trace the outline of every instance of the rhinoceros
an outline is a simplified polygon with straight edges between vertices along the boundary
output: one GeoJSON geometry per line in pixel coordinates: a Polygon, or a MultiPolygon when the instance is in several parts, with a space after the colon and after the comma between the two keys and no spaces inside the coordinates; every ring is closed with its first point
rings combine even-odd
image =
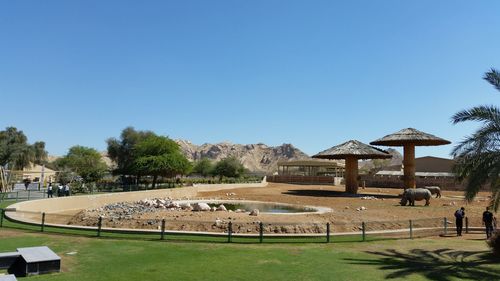
{"type": "Polygon", "coordinates": [[[425,186],[424,188],[430,191],[432,195],[433,194],[436,194],[436,198],[440,198],[441,196],[441,190],[439,186],[425,186]]]}
{"type": "Polygon", "coordinates": [[[424,205],[428,206],[430,203],[431,193],[428,189],[420,188],[414,189],[410,188],[405,190],[402,196],[400,204],[405,207],[408,201],[409,202],[409,206],[414,206],[416,200],[417,201],[426,200],[426,204],[424,205]]]}

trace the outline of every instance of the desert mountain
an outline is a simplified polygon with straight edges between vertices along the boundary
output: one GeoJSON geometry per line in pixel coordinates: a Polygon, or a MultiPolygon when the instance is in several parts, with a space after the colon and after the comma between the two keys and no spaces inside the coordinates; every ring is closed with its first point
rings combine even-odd
{"type": "Polygon", "coordinates": [[[194,161],[206,158],[216,161],[228,157],[233,156],[239,159],[245,167],[252,172],[261,173],[271,173],[277,170],[277,163],[281,160],[288,160],[309,159],[308,155],[296,148],[291,144],[284,144],[272,147],[261,143],[257,144],[249,144],[245,145],[226,142],[211,144],[196,145],[186,140],[176,140],[183,152],[189,160],[194,161]]]}

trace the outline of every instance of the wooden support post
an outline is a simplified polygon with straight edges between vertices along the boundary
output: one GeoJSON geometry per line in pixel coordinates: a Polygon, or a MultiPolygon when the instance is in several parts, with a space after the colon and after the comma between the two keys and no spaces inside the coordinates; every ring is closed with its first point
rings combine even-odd
{"type": "Polygon", "coordinates": [[[468,217],[465,217],[465,233],[468,234],[469,232],[469,222],[468,217]]]}
{"type": "Polygon", "coordinates": [[[231,243],[232,241],[232,222],[230,221],[228,225],[228,241],[226,242],[231,243]]]}
{"type": "Polygon", "coordinates": [[[98,220],[97,236],[98,237],[102,236],[101,235],[102,221],[102,217],[99,217],[98,220]]]}
{"type": "Polygon", "coordinates": [[[363,242],[366,241],[366,227],[365,222],[362,222],[362,240],[363,242]]]}
{"type": "Polygon", "coordinates": [[[19,191],[17,191],[16,194],[16,202],[18,202],[19,196],[19,191]]]}
{"type": "Polygon", "coordinates": [[[326,242],[329,243],[330,243],[330,225],[329,221],[326,225],[326,242]]]}
{"type": "Polygon", "coordinates": [[[4,209],[0,209],[0,227],[3,227],[3,221],[5,213],[5,210],[4,209]]]}
{"type": "Polygon", "coordinates": [[[447,220],[446,216],[443,220],[444,230],[444,234],[446,237],[447,233],[447,228],[448,222],[447,224],[447,220]]]}
{"type": "Polygon", "coordinates": [[[30,190],[28,190],[28,195],[27,199],[29,202],[30,198],[30,190]]]}
{"type": "Polygon", "coordinates": [[[41,228],[41,232],[44,232],[45,218],[46,215],[44,211],[42,214],[41,228]]]}
{"type": "Polygon", "coordinates": [[[416,186],[415,173],[415,145],[413,144],[408,144],[404,146],[404,157],[403,161],[404,169],[404,188],[406,189],[411,188],[415,188],[416,186]]]}
{"type": "Polygon", "coordinates": [[[355,156],[351,156],[346,158],[345,162],[346,168],[346,178],[345,176],[346,184],[346,192],[353,194],[357,194],[358,188],[358,178],[357,180],[358,174],[358,160],[355,156]]]}
{"type": "Polygon", "coordinates": [[[261,221],[259,224],[259,242],[262,243],[263,243],[263,234],[264,230],[263,228],[263,224],[261,221]]]}
{"type": "Polygon", "coordinates": [[[413,225],[412,220],[409,220],[410,237],[410,239],[413,239],[413,225]]]}
{"type": "Polygon", "coordinates": [[[164,219],[162,219],[161,232],[161,240],[164,240],[165,230],[166,220],[164,219]]]}

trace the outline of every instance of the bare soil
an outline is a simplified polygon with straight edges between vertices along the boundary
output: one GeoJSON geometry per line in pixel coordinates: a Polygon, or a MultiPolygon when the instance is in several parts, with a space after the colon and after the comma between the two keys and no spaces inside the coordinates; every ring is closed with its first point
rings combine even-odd
{"type": "MultiPolygon", "coordinates": [[[[242,233],[258,233],[259,221],[264,223],[266,233],[318,233],[325,232],[326,224],[329,221],[336,232],[358,231],[362,222],[367,222],[367,230],[382,230],[408,228],[408,220],[413,220],[413,227],[434,227],[443,225],[443,218],[447,217],[453,228],[454,211],[464,206],[471,226],[480,226],[482,213],[489,202],[489,193],[481,192],[473,203],[464,202],[462,191],[442,191],[442,198],[432,198],[429,206],[424,206],[425,201],[417,201],[414,207],[399,205],[402,189],[378,188],[360,188],[357,197],[344,193],[345,186],[296,185],[275,183],[270,183],[267,187],[251,188],[241,188],[230,190],[198,193],[198,199],[213,199],[250,200],[287,203],[302,205],[322,206],[332,208],[332,212],[321,214],[287,215],[273,214],[261,214],[257,216],[251,216],[247,213],[220,212],[171,211],[160,209],[155,212],[139,214],[128,219],[116,218],[104,218],[103,225],[109,227],[159,229],[162,218],[167,220],[167,229],[172,230],[201,231],[227,231],[228,221],[232,222],[234,231],[242,233]],[[374,199],[363,200],[364,196],[374,197],[374,199]]],[[[96,213],[83,210],[70,220],[70,224],[89,225],[96,225],[96,213]]]]}

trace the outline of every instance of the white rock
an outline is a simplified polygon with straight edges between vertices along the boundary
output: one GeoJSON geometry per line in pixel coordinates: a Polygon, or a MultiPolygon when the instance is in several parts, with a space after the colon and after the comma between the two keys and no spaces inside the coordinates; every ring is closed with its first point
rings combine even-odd
{"type": "Polygon", "coordinates": [[[183,203],[179,205],[181,206],[180,207],[183,209],[191,209],[192,207],[190,203],[183,203]]]}
{"type": "Polygon", "coordinates": [[[218,209],[215,207],[211,207],[210,211],[213,212],[214,212],[218,209]]]}
{"type": "Polygon", "coordinates": [[[364,210],[368,209],[367,208],[363,206],[359,209],[364,210]]]}
{"type": "Polygon", "coordinates": [[[193,206],[193,210],[196,211],[210,211],[211,208],[210,207],[207,203],[203,203],[199,202],[201,203],[195,203],[193,206]]]}
{"type": "Polygon", "coordinates": [[[215,210],[220,211],[227,211],[227,208],[222,204],[215,210]]]}
{"type": "Polygon", "coordinates": [[[215,222],[215,226],[220,227],[221,227],[222,223],[222,222],[223,221],[218,218],[216,218],[215,222]]]}
{"type": "Polygon", "coordinates": [[[254,209],[250,212],[250,216],[258,216],[260,212],[259,211],[258,209],[254,209]]]}

